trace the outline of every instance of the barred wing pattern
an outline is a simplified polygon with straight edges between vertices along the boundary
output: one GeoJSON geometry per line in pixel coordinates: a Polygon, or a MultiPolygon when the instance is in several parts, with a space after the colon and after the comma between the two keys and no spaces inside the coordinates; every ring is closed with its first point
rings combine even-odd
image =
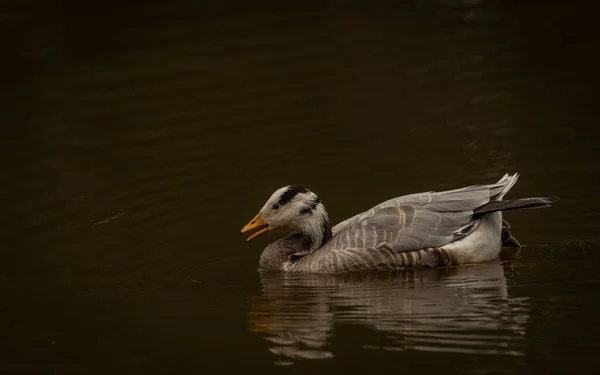
{"type": "Polygon", "coordinates": [[[480,220],[472,215],[474,210],[493,200],[501,199],[504,195],[515,183],[518,175],[510,176],[506,175],[496,184],[472,186],[454,190],[413,194],[388,200],[363,213],[350,218],[335,226],[332,240],[305,259],[306,263],[298,266],[315,269],[324,268],[330,271],[350,269],[356,266],[371,266],[376,269],[382,265],[393,268],[426,264],[433,265],[452,264],[451,254],[439,247],[468,235],[476,228],[480,220]]]}
{"type": "Polygon", "coordinates": [[[332,229],[334,236],[342,230],[364,219],[375,215],[378,210],[384,208],[389,207],[412,206],[430,210],[435,212],[452,211],[471,211],[485,204],[494,199],[498,200],[502,199],[504,195],[516,182],[518,174],[511,176],[507,174],[495,184],[477,185],[451,190],[439,192],[427,192],[414,194],[393,198],[381,203],[369,210],[349,218],[335,225],[332,229]]]}
{"type": "Polygon", "coordinates": [[[454,212],[437,212],[426,208],[415,206],[403,205],[398,207],[386,207],[374,210],[371,216],[366,217],[342,229],[325,247],[332,251],[343,251],[350,248],[357,249],[378,248],[384,246],[390,251],[399,252],[407,252],[430,247],[437,247],[445,245],[456,239],[464,236],[477,226],[478,221],[473,219],[473,210],[462,210],[454,212]]]}

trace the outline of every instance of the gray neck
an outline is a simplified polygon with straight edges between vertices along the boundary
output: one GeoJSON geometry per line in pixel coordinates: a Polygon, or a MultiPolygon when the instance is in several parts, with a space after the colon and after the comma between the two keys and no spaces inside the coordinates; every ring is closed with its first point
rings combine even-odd
{"type": "Polygon", "coordinates": [[[310,225],[306,225],[302,231],[299,231],[273,242],[264,249],[259,261],[259,269],[264,271],[275,270],[283,270],[288,265],[292,264],[326,244],[332,237],[332,228],[328,217],[325,217],[321,220],[310,220],[310,225]]]}
{"type": "Polygon", "coordinates": [[[270,244],[263,250],[259,262],[259,269],[263,271],[268,271],[283,270],[286,264],[293,262],[294,257],[301,257],[310,253],[311,239],[303,234],[301,233],[294,233],[270,244]]]}
{"type": "Polygon", "coordinates": [[[333,237],[332,233],[332,229],[329,217],[322,204],[319,202],[312,207],[301,212],[302,218],[296,226],[296,231],[290,235],[280,239],[272,243],[266,247],[261,255],[259,263],[259,269],[264,271],[275,270],[284,270],[286,266],[294,263],[300,259],[325,245],[333,237]]]}

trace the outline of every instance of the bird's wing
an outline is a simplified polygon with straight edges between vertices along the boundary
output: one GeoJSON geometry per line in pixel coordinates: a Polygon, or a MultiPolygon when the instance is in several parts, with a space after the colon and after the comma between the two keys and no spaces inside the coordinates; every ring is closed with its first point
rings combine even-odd
{"type": "Polygon", "coordinates": [[[333,239],[325,246],[327,251],[343,252],[347,249],[375,249],[382,246],[391,251],[400,252],[408,252],[433,247],[440,247],[465,236],[472,232],[479,223],[479,215],[473,214],[476,210],[492,201],[501,199],[517,180],[518,174],[510,176],[506,175],[495,184],[477,185],[440,192],[428,192],[408,195],[391,199],[380,204],[367,211],[352,217],[335,226],[333,239]]]}
{"type": "Polygon", "coordinates": [[[369,210],[349,218],[335,225],[332,230],[334,236],[344,229],[348,228],[359,222],[374,216],[380,209],[387,208],[413,207],[416,209],[422,209],[426,211],[441,213],[442,212],[454,212],[473,211],[477,208],[482,206],[493,200],[501,199],[504,195],[516,182],[518,174],[511,175],[513,176],[506,175],[495,184],[477,185],[439,192],[426,192],[402,196],[390,199],[377,205],[369,210]]]}

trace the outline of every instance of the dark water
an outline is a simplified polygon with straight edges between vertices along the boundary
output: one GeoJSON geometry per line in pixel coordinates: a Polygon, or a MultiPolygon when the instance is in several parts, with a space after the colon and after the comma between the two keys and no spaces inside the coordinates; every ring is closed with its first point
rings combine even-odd
{"type": "Polygon", "coordinates": [[[0,172],[0,373],[223,373],[260,372],[332,373],[431,372],[484,374],[567,373],[600,364],[600,286],[598,126],[596,13],[584,3],[566,2],[433,0],[371,3],[346,2],[248,5],[205,5],[176,1],[144,6],[89,2],[20,2],[3,6],[0,18],[2,49],[0,172]],[[551,209],[508,212],[514,235],[526,246],[513,257],[486,264],[449,269],[344,277],[261,276],[256,270],[259,253],[272,237],[245,244],[237,233],[276,188],[295,182],[318,192],[336,222],[396,195],[496,181],[504,172],[522,173],[510,196],[557,195],[563,199],[551,209]]]}

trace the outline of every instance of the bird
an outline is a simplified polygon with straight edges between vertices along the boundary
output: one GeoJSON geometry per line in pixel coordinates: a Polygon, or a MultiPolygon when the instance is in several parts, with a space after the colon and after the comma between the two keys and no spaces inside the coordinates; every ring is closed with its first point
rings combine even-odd
{"type": "Polygon", "coordinates": [[[520,243],[511,234],[509,224],[502,217],[502,211],[525,208],[539,208],[548,207],[560,198],[552,196],[503,200],[504,196],[517,182],[519,174],[505,174],[497,183],[473,185],[452,190],[423,192],[396,197],[380,203],[368,210],[353,216],[333,226],[328,213],[320,198],[307,188],[297,185],[287,185],[276,190],[253,219],[241,229],[241,234],[257,230],[247,238],[247,242],[269,232],[287,230],[290,234],[273,242],[264,248],[259,260],[259,271],[273,271],[324,274],[337,274],[355,271],[380,270],[397,270],[419,267],[443,267],[490,261],[497,258],[503,246],[521,247],[520,243]]]}

